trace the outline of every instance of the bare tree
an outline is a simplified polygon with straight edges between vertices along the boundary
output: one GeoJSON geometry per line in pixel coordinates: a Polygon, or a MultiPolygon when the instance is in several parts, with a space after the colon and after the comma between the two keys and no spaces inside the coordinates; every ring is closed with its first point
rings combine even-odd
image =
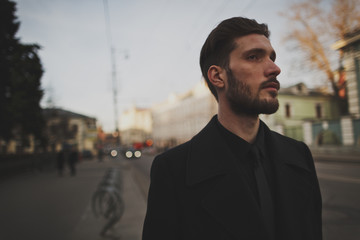
{"type": "Polygon", "coordinates": [[[290,25],[289,30],[285,38],[286,41],[294,43],[297,48],[303,53],[305,57],[304,61],[308,66],[325,74],[332,87],[334,93],[339,103],[341,114],[347,114],[347,100],[339,92],[345,85],[339,83],[339,79],[342,74],[342,59],[343,55],[341,51],[336,52],[331,49],[331,44],[339,40],[345,39],[348,34],[360,28],[360,0],[332,0],[330,7],[326,4],[327,0],[303,0],[305,1],[292,4],[287,11],[279,14],[287,19],[290,25]],[[337,61],[332,61],[337,58],[337,61]]]}
{"type": "Polygon", "coordinates": [[[346,38],[346,35],[360,29],[360,0],[333,0],[332,11],[328,15],[329,21],[331,25],[333,30],[332,34],[335,39],[342,39],[346,38]]]}

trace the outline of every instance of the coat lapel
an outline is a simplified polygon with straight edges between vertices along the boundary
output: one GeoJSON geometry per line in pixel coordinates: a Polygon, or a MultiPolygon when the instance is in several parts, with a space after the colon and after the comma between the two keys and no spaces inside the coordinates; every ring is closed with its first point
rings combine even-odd
{"type": "Polygon", "coordinates": [[[307,205],[309,197],[311,196],[309,191],[312,187],[311,176],[311,171],[304,159],[306,159],[302,153],[302,152],[294,146],[299,146],[299,144],[292,144],[282,138],[278,137],[276,133],[271,132],[268,129],[266,140],[269,144],[270,157],[274,163],[276,176],[276,193],[275,195],[277,207],[277,225],[282,227],[280,231],[282,236],[278,239],[301,239],[302,225],[307,223],[307,219],[301,219],[307,214],[303,214],[310,208],[307,205]]]}
{"type": "Polygon", "coordinates": [[[249,187],[242,177],[235,163],[236,160],[230,150],[224,142],[218,130],[215,116],[203,130],[191,140],[191,149],[189,153],[187,164],[187,176],[186,181],[189,186],[193,186],[197,184],[204,183],[208,180],[213,179],[208,183],[212,185],[212,190],[206,194],[202,200],[203,206],[215,220],[224,226],[230,234],[237,238],[254,239],[264,239],[264,227],[261,221],[260,214],[260,210],[254,197],[249,187]]]}

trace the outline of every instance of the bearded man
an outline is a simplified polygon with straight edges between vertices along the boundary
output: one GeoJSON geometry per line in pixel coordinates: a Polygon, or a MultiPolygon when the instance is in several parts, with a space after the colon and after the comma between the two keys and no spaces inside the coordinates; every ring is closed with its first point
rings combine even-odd
{"type": "Polygon", "coordinates": [[[259,24],[255,20],[239,17],[223,20],[210,34],[201,49],[200,62],[202,73],[210,90],[218,102],[218,114],[214,116],[204,129],[189,141],[159,155],[154,159],[151,170],[151,181],[148,199],[148,206],[143,229],[143,240],[203,240],[318,240],[322,239],[321,206],[321,195],[311,152],[305,144],[271,131],[259,118],[259,114],[271,114],[277,111],[279,105],[277,97],[280,84],[277,78],[281,70],[275,63],[276,54],[269,40],[269,31],[266,24],[259,24]]]}

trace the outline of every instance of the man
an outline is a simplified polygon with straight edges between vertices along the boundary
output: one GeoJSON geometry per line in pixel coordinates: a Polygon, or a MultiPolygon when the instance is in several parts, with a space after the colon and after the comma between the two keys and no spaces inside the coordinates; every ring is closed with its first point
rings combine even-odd
{"type": "Polygon", "coordinates": [[[71,176],[75,176],[76,174],[76,165],[79,160],[79,155],[77,147],[77,145],[75,144],[71,146],[71,150],[69,155],[68,160],[71,176]]]}
{"type": "Polygon", "coordinates": [[[246,18],[236,17],[221,22],[209,35],[201,51],[200,62],[202,72],[212,93],[218,101],[218,112],[203,130],[189,141],[158,156],[154,160],[151,171],[151,182],[148,200],[148,207],[143,230],[143,240],[177,239],[216,240],[234,239],[255,240],[315,240],[322,239],[321,221],[321,197],[317,178],[311,153],[305,144],[272,132],[259,118],[259,113],[270,114],[276,112],[278,108],[277,93],[280,87],[277,77],[280,73],[280,69],[275,63],[276,54],[270,43],[268,26],[246,18]]]}

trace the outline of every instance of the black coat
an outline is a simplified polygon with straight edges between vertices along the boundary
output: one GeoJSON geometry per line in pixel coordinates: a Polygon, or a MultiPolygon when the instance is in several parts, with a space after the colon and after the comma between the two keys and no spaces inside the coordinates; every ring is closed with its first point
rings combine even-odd
{"type": "MultiPolygon", "coordinates": [[[[176,239],[193,240],[266,240],[264,223],[262,223],[260,209],[249,187],[240,174],[236,164],[236,160],[222,139],[214,117],[204,129],[189,141],[158,156],[154,160],[151,171],[151,182],[148,199],[148,205],[143,232],[143,240],[172,240],[176,239]]],[[[281,135],[271,131],[265,125],[265,141],[270,151],[270,158],[273,159],[276,179],[275,199],[276,209],[276,240],[322,240],[321,221],[321,195],[312,157],[308,148],[305,144],[281,135]]]]}

